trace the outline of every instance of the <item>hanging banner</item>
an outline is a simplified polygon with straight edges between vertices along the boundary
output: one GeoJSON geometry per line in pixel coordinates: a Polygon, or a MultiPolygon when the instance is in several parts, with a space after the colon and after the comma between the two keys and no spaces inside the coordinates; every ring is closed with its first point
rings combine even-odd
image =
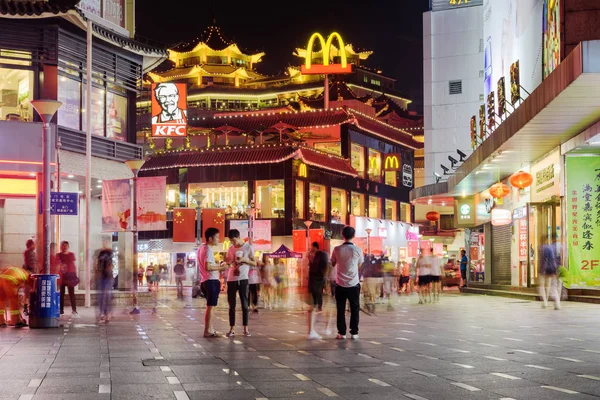
{"type": "Polygon", "coordinates": [[[173,243],[192,243],[196,242],[196,221],[197,211],[192,208],[175,208],[173,211],[173,243]]]}
{"type": "Polygon", "coordinates": [[[307,251],[307,239],[306,230],[302,229],[303,230],[294,230],[292,231],[293,241],[293,251],[302,253],[307,251]]]}
{"type": "Polygon", "coordinates": [[[260,251],[271,251],[272,244],[271,231],[271,222],[273,222],[270,219],[266,220],[253,220],[253,249],[260,251]]]}
{"type": "Polygon", "coordinates": [[[240,233],[240,237],[246,242],[248,241],[249,224],[249,220],[230,220],[229,226],[229,230],[237,229],[240,233]]]}
{"type": "Polygon", "coordinates": [[[408,257],[411,258],[417,258],[419,255],[419,244],[418,240],[410,240],[407,242],[408,246],[408,257]]]}
{"type": "Polygon", "coordinates": [[[122,179],[118,180],[103,180],[102,185],[102,232],[109,232],[130,231],[132,227],[131,212],[131,187],[129,179],[122,179]]]}
{"type": "Polygon", "coordinates": [[[325,246],[324,245],[324,229],[310,229],[309,232],[310,242],[312,247],[312,243],[317,242],[319,245],[319,249],[323,250],[325,246]]]}
{"type": "Polygon", "coordinates": [[[166,230],[166,176],[159,176],[157,177],[148,177],[138,178],[137,183],[137,231],[143,231],[166,230]]]}
{"type": "MultiPolygon", "coordinates": [[[[225,209],[217,208],[203,208],[201,211],[201,222],[203,233],[210,227],[218,229],[221,237],[225,238],[228,235],[225,235],[225,209]]],[[[247,233],[246,236],[247,239],[247,233]]]]}
{"type": "Polygon", "coordinates": [[[567,190],[567,228],[569,233],[567,238],[569,259],[568,265],[571,278],[571,287],[579,287],[600,286],[600,245],[598,241],[600,236],[600,157],[594,156],[584,157],[566,157],[567,190]]]}
{"type": "Polygon", "coordinates": [[[378,236],[371,236],[369,239],[368,246],[370,249],[371,254],[376,255],[383,255],[383,238],[378,236]]]}

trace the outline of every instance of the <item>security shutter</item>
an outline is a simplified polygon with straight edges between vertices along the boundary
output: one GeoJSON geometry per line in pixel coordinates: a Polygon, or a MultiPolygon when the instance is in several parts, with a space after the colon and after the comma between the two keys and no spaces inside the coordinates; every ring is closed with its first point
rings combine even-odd
{"type": "Polygon", "coordinates": [[[492,246],[491,250],[492,258],[491,262],[492,282],[493,284],[506,285],[510,285],[511,281],[511,228],[510,224],[505,226],[492,226],[492,246]]]}

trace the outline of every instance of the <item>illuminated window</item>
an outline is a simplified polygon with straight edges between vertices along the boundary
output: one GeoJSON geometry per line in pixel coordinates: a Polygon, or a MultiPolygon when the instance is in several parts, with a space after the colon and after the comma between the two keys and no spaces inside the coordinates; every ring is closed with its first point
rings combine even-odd
{"type": "Polygon", "coordinates": [[[179,185],[175,184],[176,185],[167,185],[166,190],[166,200],[167,210],[172,210],[173,208],[180,207],[180,189],[179,185]]]}
{"type": "Polygon", "coordinates": [[[396,187],[397,185],[397,172],[395,171],[387,171],[384,173],[385,177],[385,184],[391,186],[396,187]]]}
{"type": "Polygon", "coordinates": [[[369,196],[369,202],[368,217],[373,218],[381,218],[381,203],[380,198],[372,196],[369,196]]]}
{"type": "Polygon", "coordinates": [[[341,150],[341,144],[338,142],[331,142],[327,143],[316,143],[315,146],[316,149],[332,154],[340,156],[342,155],[341,150]]]}
{"type": "Polygon", "coordinates": [[[33,87],[34,85],[33,72],[27,70],[17,69],[10,69],[0,68],[0,119],[27,121],[31,121],[33,117],[33,110],[29,102],[33,99],[33,87]]]}
{"type": "Polygon", "coordinates": [[[57,115],[58,121],[58,125],[77,130],[80,130],[80,115],[81,83],[60,75],[58,87],[58,101],[62,102],[62,106],[58,110],[57,115]]]}
{"type": "Polygon", "coordinates": [[[411,210],[411,205],[406,203],[401,203],[400,216],[400,221],[410,223],[412,219],[411,210]]]}
{"type": "Polygon", "coordinates": [[[325,222],[326,198],[326,190],[325,186],[313,184],[311,183],[309,186],[309,220],[316,221],[325,222]]]}
{"type": "Polygon", "coordinates": [[[368,179],[375,182],[381,182],[381,153],[375,150],[369,149],[368,154],[369,165],[368,172],[368,179]]]}
{"type": "Polygon", "coordinates": [[[364,178],[365,174],[365,160],[364,147],[354,143],[351,143],[351,164],[354,169],[358,172],[358,177],[364,178]]]}
{"type": "Polygon", "coordinates": [[[365,216],[365,195],[363,194],[358,193],[354,192],[351,192],[351,214],[355,216],[365,216]]]}
{"type": "Polygon", "coordinates": [[[256,196],[257,202],[261,207],[259,211],[259,218],[284,218],[284,206],[285,202],[284,189],[284,180],[274,180],[270,181],[256,181],[256,196]]]}
{"type": "Polygon", "coordinates": [[[346,191],[341,189],[331,188],[331,222],[337,224],[346,224],[347,206],[347,200],[346,191]]]}
{"type": "Polygon", "coordinates": [[[397,209],[397,202],[395,201],[386,199],[385,202],[385,219],[396,221],[398,220],[397,217],[398,216],[397,209]]]}
{"type": "Polygon", "coordinates": [[[126,97],[107,91],[106,98],[107,103],[106,114],[106,137],[117,140],[126,141],[127,139],[127,114],[128,102],[126,97]]]}
{"type": "Polygon", "coordinates": [[[201,193],[206,196],[202,204],[202,208],[225,208],[227,213],[236,214],[244,214],[249,203],[248,192],[248,184],[243,180],[238,182],[206,183],[196,183],[188,185],[188,207],[196,207],[192,195],[201,193]]]}
{"type": "MultiPolygon", "coordinates": [[[[92,109],[92,125],[91,129],[93,135],[104,136],[105,118],[105,91],[104,89],[92,86],[92,99],[91,103],[92,109]]],[[[87,127],[86,108],[86,84],[84,84],[82,88],[82,130],[86,131],[87,127]]]]}
{"type": "Polygon", "coordinates": [[[305,182],[301,181],[296,181],[295,204],[295,218],[304,219],[305,215],[304,209],[305,209],[304,199],[305,193],[305,182]]]}

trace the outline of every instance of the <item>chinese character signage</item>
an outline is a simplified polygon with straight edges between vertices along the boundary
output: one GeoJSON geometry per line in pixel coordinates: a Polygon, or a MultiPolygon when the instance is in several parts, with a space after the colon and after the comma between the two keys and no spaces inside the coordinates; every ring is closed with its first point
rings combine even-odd
{"type": "Polygon", "coordinates": [[[520,98],[520,71],[519,62],[518,59],[515,63],[510,66],[510,72],[511,94],[511,103],[514,107],[520,98]]]}
{"type": "Polygon", "coordinates": [[[475,215],[476,211],[475,202],[473,198],[462,198],[455,201],[455,213],[456,225],[464,227],[475,226],[475,215]]]}
{"type": "Polygon", "coordinates": [[[499,117],[502,118],[506,113],[506,106],[505,83],[505,79],[506,78],[502,77],[498,80],[497,88],[498,96],[498,110],[497,112],[499,117]]]}
{"type": "Polygon", "coordinates": [[[577,286],[600,286],[600,157],[591,156],[589,157],[567,157],[566,163],[567,185],[567,215],[569,270],[572,278],[571,284],[577,286]]]}
{"type": "Polygon", "coordinates": [[[140,231],[166,230],[166,176],[159,176],[157,177],[145,177],[137,179],[137,230],[140,231]]]}
{"type": "Polygon", "coordinates": [[[528,253],[528,239],[527,218],[520,218],[515,220],[515,224],[518,224],[518,236],[519,234],[518,241],[519,261],[527,261],[528,253]]]}
{"type": "Polygon", "coordinates": [[[152,84],[151,96],[152,126],[152,137],[187,137],[187,87],[186,83],[169,83],[156,83],[152,84]]]}
{"type": "Polygon", "coordinates": [[[431,0],[430,2],[432,11],[440,11],[452,9],[456,9],[465,7],[476,6],[480,6],[483,4],[483,0],[431,0]]]}
{"type": "Polygon", "coordinates": [[[124,0],[103,0],[103,17],[108,21],[121,27],[125,27],[125,19],[124,0]]]}
{"type": "Polygon", "coordinates": [[[479,136],[481,141],[485,140],[486,132],[486,123],[485,106],[483,103],[480,107],[479,112],[479,136]]]}
{"type": "Polygon", "coordinates": [[[560,178],[561,168],[560,166],[561,160],[560,150],[557,149],[542,160],[532,166],[531,171],[533,178],[533,182],[531,188],[531,202],[547,202],[554,196],[561,196],[560,178]]]}
{"type": "Polygon", "coordinates": [[[61,215],[78,216],[78,209],[79,197],[78,193],[55,192],[51,192],[50,196],[51,210],[51,215],[61,215]]]}
{"type": "Polygon", "coordinates": [[[109,232],[130,231],[132,227],[131,214],[131,187],[129,179],[122,179],[118,180],[103,180],[102,185],[102,232],[109,232]]]}
{"type": "Polygon", "coordinates": [[[472,149],[476,149],[478,141],[477,136],[477,120],[475,115],[471,117],[470,122],[470,129],[471,141],[472,149]]]}
{"type": "Polygon", "coordinates": [[[561,52],[561,6],[562,0],[544,0],[543,13],[543,78],[546,78],[557,67],[560,62],[561,52]]]}
{"type": "Polygon", "coordinates": [[[487,103],[487,112],[488,128],[490,131],[494,129],[496,123],[495,120],[495,95],[494,91],[492,91],[488,94],[487,103]]]}

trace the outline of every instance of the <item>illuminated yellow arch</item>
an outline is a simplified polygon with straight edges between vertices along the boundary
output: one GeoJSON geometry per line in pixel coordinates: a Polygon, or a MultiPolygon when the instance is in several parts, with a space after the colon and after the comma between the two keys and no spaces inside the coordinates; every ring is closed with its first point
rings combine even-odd
{"type": "Polygon", "coordinates": [[[326,42],[324,38],[320,33],[313,33],[310,38],[307,45],[306,54],[305,65],[306,69],[310,69],[312,62],[312,56],[314,44],[315,40],[318,39],[321,46],[322,51],[323,55],[323,65],[328,66],[330,63],[330,50],[333,43],[333,40],[337,38],[338,44],[340,48],[341,58],[341,62],[342,68],[347,68],[347,56],[343,39],[339,33],[333,31],[328,37],[326,42]]]}

